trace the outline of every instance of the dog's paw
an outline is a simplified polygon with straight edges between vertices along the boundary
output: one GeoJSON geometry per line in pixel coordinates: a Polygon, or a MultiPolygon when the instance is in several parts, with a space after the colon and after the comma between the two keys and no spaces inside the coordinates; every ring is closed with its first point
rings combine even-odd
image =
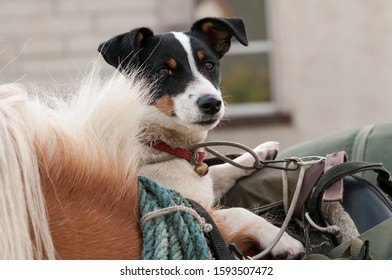
{"type": "Polygon", "coordinates": [[[271,253],[273,258],[278,259],[301,259],[303,258],[305,254],[305,250],[301,242],[293,238],[288,234],[286,233],[285,232],[279,241],[272,250],[271,253]]]}
{"type": "MultiPolygon", "coordinates": [[[[272,142],[266,142],[258,146],[253,150],[257,155],[261,161],[270,160],[271,160],[275,159],[278,153],[279,144],[278,142],[274,142],[270,141],[272,142]]],[[[252,166],[255,162],[255,158],[249,153],[245,153],[236,159],[235,161],[241,164],[248,166],[252,166]]],[[[245,171],[245,176],[250,174],[255,170],[249,171],[245,171]]]]}
{"type": "Polygon", "coordinates": [[[278,142],[270,141],[261,144],[254,149],[254,151],[262,161],[265,160],[271,160],[275,159],[278,153],[279,148],[279,144],[278,142]]]}

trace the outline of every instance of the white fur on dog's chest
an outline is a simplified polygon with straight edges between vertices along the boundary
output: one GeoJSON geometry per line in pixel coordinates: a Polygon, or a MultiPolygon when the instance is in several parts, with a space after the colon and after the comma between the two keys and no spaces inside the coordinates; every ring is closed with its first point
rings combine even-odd
{"type": "Polygon", "coordinates": [[[151,178],[166,188],[178,191],[182,196],[193,200],[207,207],[211,207],[214,203],[213,182],[210,176],[200,176],[194,171],[194,167],[190,163],[183,159],[173,159],[164,162],[142,165],[140,170],[139,175],[151,178]]]}

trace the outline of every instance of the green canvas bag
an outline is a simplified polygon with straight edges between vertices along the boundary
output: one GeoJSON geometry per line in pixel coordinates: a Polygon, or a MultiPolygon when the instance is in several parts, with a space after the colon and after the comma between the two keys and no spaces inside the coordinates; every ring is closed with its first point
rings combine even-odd
{"type": "MultiPolygon", "coordinates": [[[[392,123],[370,125],[362,128],[348,130],[332,135],[303,143],[288,149],[280,153],[277,159],[282,159],[290,157],[319,156],[323,156],[338,151],[346,151],[349,161],[361,161],[382,163],[387,170],[392,170],[392,123]]],[[[280,201],[282,197],[282,190],[281,186],[282,178],[282,171],[273,169],[262,169],[247,177],[238,180],[235,186],[226,194],[222,200],[223,205],[232,206],[241,206],[247,208],[259,207],[280,201]]],[[[288,174],[290,185],[294,185],[298,177],[298,171],[293,171],[288,174]]],[[[366,180],[375,181],[375,174],[371,172],[361,174],[366,180]]]]}
{"type": "MultiPolygon", "coordinates": [[[[392,137],[392,123],[367,126],[360,129],[354,129],[326,137],[307,142],[289,149],[281,153],[277,158],[282,159],[291,157],[318,156],[324,156],[329,153],[339,150],[345,150],[350,160],[374,162],[382,162],[387,169],[392,169],[392,145],[390,145],[392,137]]],[[[236,184],[221,200],[221,204],[232,207],[242,207],[250,209],[260,214],[283,213],[275,210],[282,208],[282,171],[274,169],[264,168],[247,177],[240,179],[236,184]]],[[[371,253],[378,258],[388,258],[392,257],[392,247],[377,246],[374,240],[381,240],[377,237],[373,238],[372,235],[380,234],[391,224],[387,223],[382,226],[376,225],[375,229],[366,234],[364,238],[370,238],[371,248],[377,251],[371,253]],[[379,250],[383,248],[384,252],[379,250]]],[[[291,188],[288,193],[291,197],[294,188],[298,179],[299,171],[288,171],[288,184],[291,188]]],[[[359,174],[370,182],[375,182],[377,177],[375,172],[361,172],[359,174]]],[[[338,246],[334,255],[331,251],[330,257],[337,257],[341,252],[338,246]]],[[[392,232],[392,227],[390,227],[387,236],[392,232]]],[[[385,237],[386,244],[390,244],[387,237],[385,237]]]]}
{"type": "MultiPolygon", "coordinates": [[[[316,139],[294,146],[282,152],[278,155],[278,158],[284,158],[294,156],[324,155],[332,153],[336,151],[345,151],[347,154],[350,161],[382,162],[387,170],[392,170],[392,123],[383,123],[370,125],[360,128],[344,131],[339,133],[316,139]]],[[[362,175],[367,179],[372,180],[376,177],[374,173],[369,172],[362,175]]]]}
{"type": "MultiPolygon", "coordinates": [[[[382,260],[391,259],[392,257],[392,234],[390,234],[392,227],[392,218],[389,218],[359,236],[358,239],[362,241],[362,242],[366,241],[370,244],[369,249],[369,255],[372,256],[372,259],[382,260]]],[[[336,259],[340,258],[345,255],[345,253],[350,246],[352,246],[353,241],[342,244],[331,250],[331,258],[336,259]]],[[[355,253],[351,253],[349,257],[354,257],[355,253]]],[[[356,240],[353,242],[357,242],[356,240]]]]}

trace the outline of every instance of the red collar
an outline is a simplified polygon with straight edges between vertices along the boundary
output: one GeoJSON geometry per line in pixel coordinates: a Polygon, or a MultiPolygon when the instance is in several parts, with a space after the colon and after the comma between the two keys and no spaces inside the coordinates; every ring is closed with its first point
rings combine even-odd
{"type": "Polygon", "coordinates": [[[150,147],[173,155],[179,158],[182,158],[187,160],[190,164],[195,165],[203,163],[203,162],[207,155],[207,153],[184,149],[182,148],[174,148],[162,141],[142,141],[142,143],[150,147]]]}

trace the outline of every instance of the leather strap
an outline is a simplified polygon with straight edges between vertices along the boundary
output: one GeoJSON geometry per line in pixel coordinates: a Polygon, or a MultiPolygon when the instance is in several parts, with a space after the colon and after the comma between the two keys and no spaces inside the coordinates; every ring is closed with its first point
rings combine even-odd
{"type": "Polygon", "coordinates": [[[217,226],[212,218],[206,210],[198,203],[192,200],[188,199],[189,203],[191,204],[193,208],[200,216],[204,218],[206,222],[212,225],[213,229],[209,232],[205,234],[206,238],[210,241],[210,247],[213,255],[215,259],[220,260],[232,260],[234,259],[230,252],[229,248],[226,243],[217,226]]]}
{"type": "Polygon", "coordinates": [[[392,194],[392,185],[389,172],[385,169],[381,163],[357,162],[344,162],[329,170],[323,175],[317,183],[311,196],[309,200],[309,206],[308,210],[311,217],[313,221],[317,223],[319,221],[319,217],[317,216],[321,201],[323,192],[335,181],[348,175],[352,175],[363,171],[372,170],[378,173],[378,177],[377,178],[378,182],[383,182],[383,185],[379,185],[382,190],[389,194],[392,194]]]}
{"type": "MultiPolygon", "coordinates": [[[[343,178],[337,180],[330,185],[330,187],[325,190],[323,194],[323,201],[327,202],[336,201],[342,202],[343,200],[343,178]]],[[[327,154],[325,162],[324,172],[325,174],[328,170],[337,165],[347,161],[347,156],[345,152],[344,151],[340,151],[331,154],[327,154]]]]}
{"type": "Polygon", "coordinates": [[[324,169],[324,162],[320,162],[320,163],[312,165],[305,171],[305,173],[302,186],[299,194],[297,202],[295,206],[293,214],[293,218],[297,218],[301,219],[304,206],[310,195],[313,188],[316,184],[318,180],[323,173],[324,169]]]}

